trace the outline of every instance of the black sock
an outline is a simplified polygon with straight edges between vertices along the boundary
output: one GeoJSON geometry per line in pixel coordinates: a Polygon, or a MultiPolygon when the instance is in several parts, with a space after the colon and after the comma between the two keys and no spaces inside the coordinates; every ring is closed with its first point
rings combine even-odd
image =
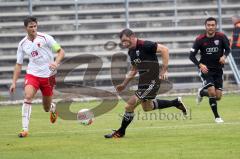
{"type": "Polygon", "coordinates": [[[177,98],[173,100],[166,100],[154,99],[153,102],[153,107],[154,105],[153,109],[162,109],[174,106],[178,106],[179,104],[179,102],[177,98]]]}
{"type": "Polygon", "coordinates": [[[206,89],[202,89],[200,92],[200,96],[202,97],[206,96],[209,97],[208,90],[206,89]]]}
{"type": "Polygon", "coordinates": [[[134,117],[134,112],[125,112],[125,114],[123,116],[121,126],[118,130],[120,133],[125,134],[126,129],[133,119],[134,117]]]}
{"type": "Polygon", "coordinates": [[[216,97],[209,97],[209,103],[211,107],[213,113],[215,117],[215,118],[219,118],[220,117],[217,110],[217,106],[216,97]]]}

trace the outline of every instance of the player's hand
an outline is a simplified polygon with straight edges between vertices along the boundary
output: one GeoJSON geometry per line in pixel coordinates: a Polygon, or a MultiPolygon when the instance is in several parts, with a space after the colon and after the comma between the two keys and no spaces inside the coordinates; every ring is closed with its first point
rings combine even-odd
{"type": "Polygon", "coordinates": [[[16,88],[16,84],[14,82],[10,87],[9,89],[10,93],[15,93],[16,88]]]}
{"type": "Polygon", "coordinates": [[[199,67],[200,67],[200,71],[204,73],[204,74],[208,73],[208,69],[206,65],[202,64],[200,64],[199,67]]]}
{"type": "Polygon", "coordinates": [[[168,71],[163,71],[165,72],[161,71],[159,77],[160,79],[167,80],[168,78],[168,71]]]}
{"type": "Polygon", "coordinates": [[[116,87],[116,91],[118,92],[122,92],[125,88],[126,86],[123,84],[118,85],[116,87]]]}
{"type": "Polygon", "coordinates": [[[226,56],[224,55],[221,57],[220,58],[219,63],[223,65],[224,63],[225,65],[226,56]]]}
{"type": "Polygon", "coordinates": [[[49,69],[52,71],[54,71],[58,68],[59,64],[55,62],[54,62],[49,65],[49,69]]]}

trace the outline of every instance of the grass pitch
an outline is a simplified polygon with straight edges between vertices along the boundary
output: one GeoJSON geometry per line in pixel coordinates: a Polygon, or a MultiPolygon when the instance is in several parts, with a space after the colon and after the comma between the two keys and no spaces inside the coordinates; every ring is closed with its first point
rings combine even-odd
{"type": "MultiPolygon", "coordinates": [[[[33,105],[30,126],[30,135],[26,138],[18,138],[17,135],[21,128],[21,106],[0,106],[0,159],[11,159],[15,158],[34,159],[50,158],[63,159],[129,159],[154,159],[158,158],[165,159],[227,159],[240,159],[240,102],[238,93],[230,95],[225,95],[218,105],[219,112],[225,122],[224,124],[218,124],[214,123],[213,116],[206,97],[199,107],[195,105],[195,97],[191,96],[183,97],[184,101],[190,110],[190,116],[187,118],[182,118],[177,109],[173,108],[165,109],[161,111],[153,111],[149,113],[144,113],[140,107],[137,107],[135,119],[128,129],[125,137],[121,139],[104,139],[103,135],[110,132],[112,128],[118,128],[120,124],[121,120],[120,114],[123,113],[124,106],[124,102],[121,101],[115,109],[108,113],[96,118],[93,124],[89,126],[82,126],[76,121],[68,121],[59,119],[56,124],[50,124],[49,118],[49,114],[44,112],[41,106],[37,105],[33,105]]],[[[77,112],[81,108],[89,108],[97,105],[97,102],[89,102],[85,103],[74,103],[70,110],[77,112]]]]}

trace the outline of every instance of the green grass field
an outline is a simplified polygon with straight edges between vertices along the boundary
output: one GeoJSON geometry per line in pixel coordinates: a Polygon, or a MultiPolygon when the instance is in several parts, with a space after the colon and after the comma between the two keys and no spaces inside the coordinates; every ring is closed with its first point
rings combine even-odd
{"type": "MultiPolygon", "coordinates": [[[[82,126],[76,121],[67,121],[59,119],[56,124],[50,124],[49,119],[49,114],[44,112],[41,106],[37,105],[33,105],[30,126],[30,136],[26,138],[18,138],[17,134],[21,128],[21,106],[0,106],[0,159],[20,158],[27,159],[45,159],[49,158],[62,159],[118,159],[138,159],[142,158],[147,159],[240,159],[240,104],[239,95],[233,94],[231,95],[225,95],[223,99],[219,104],[219,111],[225,122],[224,124],[216,124],[213,120],[213,116],[210,110],[207,99],[204,99],[200,106],[196,106],[195,101],[195,97],[191,96],[182,97],[191,111],[190,117],[182,119],[172,117],[173,114],[179,115],[179,111],[174,108],[166,109],[160,112],[155,110],[155,114],[144,113],[140,107],[136,110],[135,119],[129,128],[125,137],[121,139],[104,139],[103,135],[110,132],[112,128],[118,128],[121,121],[119,114],[123,113],[124,102],[120,102],[114,110],[95,119],[94,123],[89,126],[82,126]],[[164,118],[163,114],[168,115],[169,118],[164,118]]],[[[72,111],[76,111],[82,108],[89,108],[98,104],[95,102],[88,102],[86,103],[76,103],[71,107],[72,111]]]]}

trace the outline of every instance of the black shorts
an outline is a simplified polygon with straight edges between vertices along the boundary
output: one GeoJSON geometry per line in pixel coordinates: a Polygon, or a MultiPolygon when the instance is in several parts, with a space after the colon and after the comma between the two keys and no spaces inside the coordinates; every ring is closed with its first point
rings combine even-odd
{"type": "Polygon", "coordinates": [[[200,77],[203,83],[203,89],[205,89],[211,86],[213,86],[217,89],[222,90],[223,88],[223,70],[221,69],[209,69],[208,73],[206,74],[205,74],[200,71],[199,74],[200,77]]]}
{"type": "Polygon", "coordinates": [[[154,80],[150,81],[152,82],[148,82],[144,84],[140,84],[138,85],[138,89],[135,93],[136,96],[141,100],[145,100],[154,99],[158,93],[158,91],[160,87],[160,80],[158,79],[154,80]]]}

